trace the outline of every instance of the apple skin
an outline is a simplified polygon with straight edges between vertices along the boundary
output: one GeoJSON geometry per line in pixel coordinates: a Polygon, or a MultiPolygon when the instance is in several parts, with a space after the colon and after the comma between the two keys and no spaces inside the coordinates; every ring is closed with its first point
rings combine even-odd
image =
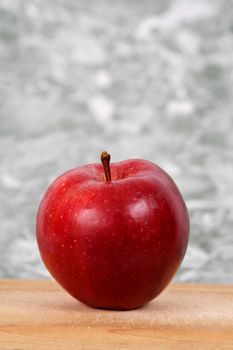
{"type": "Polygon", "coordinates": [[[102,163],[89,164],[69,171],[60,176],[50,185],[41,202],[37,217],[37,240],[42,260],[51,274],[60,285],[76,299],[92,307],[101,308],[127,310],[136,308],[154,299],[168,284],[181,264],[186,251],[189,235],[189,218],[187,209],[181,194],[171,177],[158,166],[146,160],[134,159],[110,164],[112,182],[106,182],[102,163]]]}

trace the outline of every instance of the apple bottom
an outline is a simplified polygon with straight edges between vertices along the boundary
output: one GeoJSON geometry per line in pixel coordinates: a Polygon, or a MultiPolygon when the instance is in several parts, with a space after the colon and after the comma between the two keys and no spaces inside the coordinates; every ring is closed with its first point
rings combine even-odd
{"type": "Polygon", "coordinates": [[[48,257],[43,257],[44,262],[55,279],[68,293],[81,302],[89,306],[96,308],[122,310],[128,310],[137,308],[152,300],[161,293],[171,280],[178,268],[181,262],[174,259],[167,259],[164,257],[163,261],[160,259],[154,259],[154,263],[151,263],[150,266],[143,264],[144,257],[137,254],[137,261],[127,261],[127,263],[122,263],[112,257],[112,262],[95,261],[94,266],[92,260],[84,264],[82,260],[80,270],[75,270],[72,260],[60,269],[58,265],[54,266],[48,257]],[[161,268],[161,263],[164,266],[161,268]]]}

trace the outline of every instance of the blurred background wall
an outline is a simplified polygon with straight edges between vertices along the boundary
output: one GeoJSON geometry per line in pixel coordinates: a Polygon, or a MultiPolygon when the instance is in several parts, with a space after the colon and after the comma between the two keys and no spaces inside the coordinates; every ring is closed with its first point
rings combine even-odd
{"type": "Polygon", "coordinates": [[[0,0],[0,242],[0,277],[38,277],[48,276],[40,259],[35,239],[35,216],[42,195],[51,181],[65,171],[88,162],[99,161],[99,153],[106,148],[116,161],[134,157],[148,159],[160,165],[174,178],[185,197],[191,218],[191,238],[186,257],[176,279],[180,281],[213,282],[233,282],[232,226],[233,222],[233,154],[232,150],[233,114],[233,2],[228,0],[157,0],[124,0],[119,1],[97,0],[0,0]]]}

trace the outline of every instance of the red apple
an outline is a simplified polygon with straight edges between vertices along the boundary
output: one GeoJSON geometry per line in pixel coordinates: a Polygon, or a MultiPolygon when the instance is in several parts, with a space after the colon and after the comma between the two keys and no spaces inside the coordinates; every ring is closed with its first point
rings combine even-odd
{"type": "Polygon", "coordinates": [[[182,196],[172,179],[161,168],[149,161],[137,159],[132,159],[109,165],[110,156],[107,152],[103,152],[101,157],[102,163],[89,164],[69,171],[57,178],[48,189],[39,207],[37,219],[37,239],[42,259],[47,268],[60,285],[78,300],[93,307],[113,309],[133,309],[154,299],[167,285],[179,267],[185,254],[189,235],[189,216],[182,196]]]}

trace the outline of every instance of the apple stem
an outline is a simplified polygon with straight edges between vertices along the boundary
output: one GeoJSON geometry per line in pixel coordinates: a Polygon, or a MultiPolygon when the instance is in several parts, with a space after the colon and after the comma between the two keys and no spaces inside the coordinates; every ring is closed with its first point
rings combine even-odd
{"type": "Polygon", "coordinates": [[[111,178],[110,165],[110,161],[111,157],[109,153],[105,151],[101,153],[101,161],[103,165],[105,174],[105,178],[107,182],[111,182],[111,178]]]}

